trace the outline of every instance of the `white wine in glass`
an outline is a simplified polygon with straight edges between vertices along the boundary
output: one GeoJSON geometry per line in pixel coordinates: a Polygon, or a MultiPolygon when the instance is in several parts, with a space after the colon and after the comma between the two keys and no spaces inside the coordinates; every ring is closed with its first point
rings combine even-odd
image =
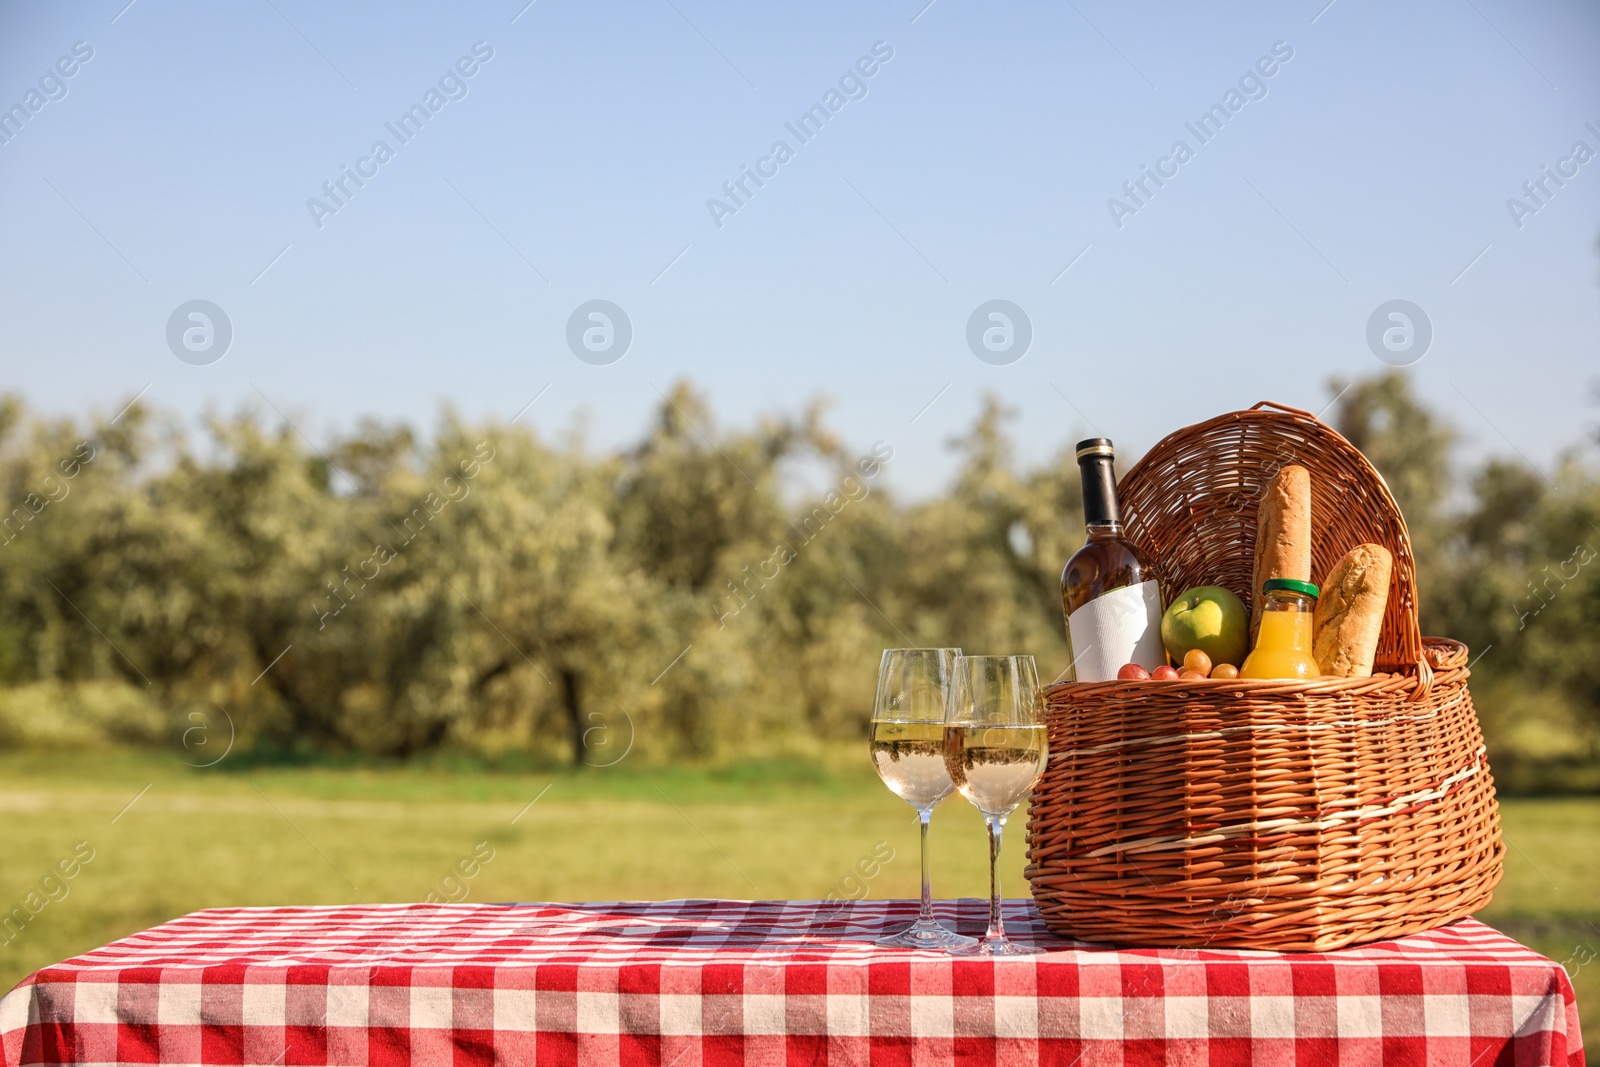
{"type": "Polygon", "coordinates": [[[932,809],[955,790],[945,760],[945,723],[959,648],[934,649],[887,649],[883,653],[869,734],[870,753],[875,768],[890,790],[913,806],[919,815],[921,851],[921,906],[918,920],[901,932],[878,939],[876,943],[888,947],[948,950],[977,944],[975,940],[946,929],[933,918],[928,841],[932,809]]]}
{"type": "Polygon", "coordinates": [[[873,719],[870,729],[871,753],[876,770],[890,790],[919,810],[930,810],[949,795],[955,789],[945,764],[944,723],[913,722],[873,719]]]}
{"type": "Polygon", "coordinates": [[[997,956],[1034,954],[1042,950],[1016,944],[1005,938],[997,864],[1005,822],[1042,775],[1048,756],[1046,731],[1041,712],[1042,695],[1033,656],[960,656],[957,661],[945,732],[944,762],[955,787],[984,816],[990,847],[990,918],[987,933],[976,945],[952,949],[953,953],[997,956]]]}
{"type": "Polygon", "coordinates": [[[1044,724],[1031,726],[947,726],[942,755],[955,788],[986,817],[1005,818],[1021,803],[1041,774],[1047,751],[1044,724]]]}

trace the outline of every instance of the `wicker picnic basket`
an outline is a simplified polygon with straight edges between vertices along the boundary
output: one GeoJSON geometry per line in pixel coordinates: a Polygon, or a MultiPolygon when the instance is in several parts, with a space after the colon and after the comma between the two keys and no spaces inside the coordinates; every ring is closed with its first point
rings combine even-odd
{"type": "Polygon", "coordinates": [[[1383,479],[1356,447],[1306,412],[1265,403],[1178,431],[1160,442],[1118,484],[1129,534],[1157,560],[1166,601],[1192,585],[1225,585],[1249,604],[1257,501],[1268,479],[1281,465],[1302,464],[1312,476],[1313,580],[1319,580],[1350,547],[1369,541],[1389,548],[1395,565],[1373,676],[1300,682],[1226,680],[1060,683],[1046,689],[1049,762],[1031,800],[1027,876],[1040,913],[1054,932],[1082,940],[1148,946],[1202,946],[1319,951],[1426,930],[1467,915],[1486,904],[1500,877],[1503,852],[1494,789],[1467,684],[1467,649],[1458,642],[1420,636],[1414,559],[1406,525],[1383,479]]]}

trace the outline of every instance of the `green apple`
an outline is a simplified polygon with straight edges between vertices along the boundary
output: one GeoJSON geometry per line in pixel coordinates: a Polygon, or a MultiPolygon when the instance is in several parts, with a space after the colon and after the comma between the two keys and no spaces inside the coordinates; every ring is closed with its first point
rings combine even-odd
{"type": "Polygon", "coordinates": [[[1163,615],[1160,628],[1162,641],[1173,662],[1180,663],[1189,651],[1196,648],[1203,650],[1215,664],[1227,663],[1239,667],[1248,652],[1248,615],[1241,600],[1227,589],[1215,585],[1188,589],[1172,602],[1163,615]]]}

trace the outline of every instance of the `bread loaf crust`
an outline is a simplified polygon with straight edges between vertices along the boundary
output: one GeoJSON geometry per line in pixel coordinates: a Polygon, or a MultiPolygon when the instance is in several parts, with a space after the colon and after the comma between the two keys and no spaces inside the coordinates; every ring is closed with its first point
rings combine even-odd
{"type": "Polygon", "coordinates": [[[1371,675],[1384,617],[1393,569],[1393,556],[1381,545],[1367,543],[1356,546],[1338,561],[1327,576],[1314,612],[1313,633],[1313,654],[1323,675],[1342,677],[1367,677],[1371,675]]]}
{"type": "Polygon", "coordinates": [[[1261,584],[1269,578],[1286,578],[1310,581],[1312,562],[1311,525],[1311,488],[1309,471],[1298,464],[1281,467],[1267,485],[1258,508],[1256,541],[1251,591],[1252,614],[1251,629],[1252,639],[1258,629],[1263,603],[1261,584]]]}

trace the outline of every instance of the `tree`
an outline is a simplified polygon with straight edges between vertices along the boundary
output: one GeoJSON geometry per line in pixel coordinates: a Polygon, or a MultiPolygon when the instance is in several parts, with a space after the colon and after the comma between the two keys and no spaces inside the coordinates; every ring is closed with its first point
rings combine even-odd
{"type": "MultiPolygon", "coordinates": [[[[594,454],[573,434],[551,442],[527,427],[470,423],[447,411],[431,434],[369,419],[315,447],[284,421],[249,411],[206,419],[200,438],[137,403],[114,419],[45,419],[0,396],[0,649],[0,738],[33,738],[28,709],[56,705],[76,720],[60,737],[173,743],[196,711],[229,713],[240,749],[265,757],[343,755],[407,758],[445,749],[605,764],[630,751],[647,760],[804,756],[862,735],[881,647],[958,644],[972,651],[1033,653],[1047,677],[1065,664],[1058,570],[1081,541],[1080,487],[1070,446],[1032,468],[1017,463],[1005,426],[1011,414],[992,396],[951,444],[959,465],[945,493],[909,503],[890,492],[894,442],[846,445],[824,425],[824,405],[726,430],[685,382],[669,392],[637,447],[594,454]]],[[[1452,488],[1451,431],[1396,372],[1351,383],[1334,420],[1385,476],[1406,516],[1417,550],[1425,631],[1467,640],[1475,658],[1472,683],[1501,784],[1593,786],[1600,741],[1600,665],[1585,651],[1600,640],[1600,478],[1591,451],[1573,449],[1550,477],[1518,459],[1490,459],[1452,488]]]]}

